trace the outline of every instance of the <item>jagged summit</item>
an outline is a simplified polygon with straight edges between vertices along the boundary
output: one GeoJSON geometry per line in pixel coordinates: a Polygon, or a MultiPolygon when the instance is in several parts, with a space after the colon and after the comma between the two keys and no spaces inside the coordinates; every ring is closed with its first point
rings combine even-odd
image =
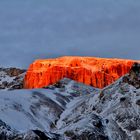
{"type": "Polygon", "coordinates": [[[68,78],[93,86],[93,87],[102,88],[112,83],[120,77],[128,73],[131,67],[135,61],[131,60],[117,59],[102,58],[90,57],[79,57],[73,56],[75,57],[70,56],[67,56],[63,57],[52,59],[37,60],[31,64],[28,70],[24,80],[25,88],[40,88],[54,83],[65,77],[68,78]]]}

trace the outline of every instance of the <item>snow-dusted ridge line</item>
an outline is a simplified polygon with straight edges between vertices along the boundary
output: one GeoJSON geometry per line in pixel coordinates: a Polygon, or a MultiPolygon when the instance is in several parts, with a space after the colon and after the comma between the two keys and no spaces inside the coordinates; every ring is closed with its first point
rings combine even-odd
{"type": "Polygon", "coordinates": [[[48,89],[44,89],[22,90],[4,91],[0,91],[0,119],[14,130],[21,134],[28,132],[30,130],[39,130],[45,132],[56,132],[57,126],[56,128],[56,124],[59,119],[62,112],[68,108],[67,105],[68,103],[72,102],[76,103],[75,100],[80,97],[88,95],[91,92],[97,91],[98,89],[88,86],[85,85],[81,83],[78,83],[69,79],[65,78],[59,82],[54,86],[44,87],[48,89]]]}
{"type": "Polygon", "coordinates": [[[61,80],[55,84],[47,87],[43,87],[46,89],[23,90],[7,91],[0,91],[0,120],[4,123],[0,123],[0,137],[3,132],[8,132],[5,134],[7,138],[8,136],[7,133],[14,136],[15,134],[19,136],[23,136],[23,140],[25,135],[34,138],[34,135],[39,137],[43,140],[44,135],[50,137],[50,139],[55,138],[54,140],[86,140],[84,139],[91,140],[139,140],[140,136],[140,82],[139,78],[140,74],[140,65],[135,64],[131,69],[129,74],[125,75],[114,83],[101,90],[73,81],[69,79],[65,78],[61,80]]]}

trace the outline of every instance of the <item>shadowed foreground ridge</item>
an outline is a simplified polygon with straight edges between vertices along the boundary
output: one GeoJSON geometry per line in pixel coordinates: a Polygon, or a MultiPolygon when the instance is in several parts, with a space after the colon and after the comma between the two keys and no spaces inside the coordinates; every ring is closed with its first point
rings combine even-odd
{"type": "Polygon", "coordinates": [[[119,78],[129,72],[130,69],[134,62],[133,60],[117,59],[98,58],[92,57],[74,57],[71,56],[67,57],[62,57],[54,59],[38,60],[37,60],[32,64],[30,66],[25,77],[24,82],[24,87],[27,88],[40,88],[54,83],[65,77],[68,78],[93,86],[93,87],[102,88],[112,83],[119,78]]]}

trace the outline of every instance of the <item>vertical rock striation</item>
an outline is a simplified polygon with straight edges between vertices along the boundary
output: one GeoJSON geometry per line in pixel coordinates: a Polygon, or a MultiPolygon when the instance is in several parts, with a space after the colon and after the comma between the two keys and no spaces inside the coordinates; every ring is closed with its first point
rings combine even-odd
{"type": "Polygon", "coordinates": [[[113,59],[102,58],[88,57],[72,57],[68,56],[70,57],[62,57],[54,59],[38,60],[37,60],[32,64],[30,66],[26,74],[24,81],[24,87],[27,88],[40,88],[54,83],[65,77],[90,85],[98,88],[102,88],[112,83],[120,77],[124,75],[129,72],[130,69],[134,62],[133,60],[113,59]]]}

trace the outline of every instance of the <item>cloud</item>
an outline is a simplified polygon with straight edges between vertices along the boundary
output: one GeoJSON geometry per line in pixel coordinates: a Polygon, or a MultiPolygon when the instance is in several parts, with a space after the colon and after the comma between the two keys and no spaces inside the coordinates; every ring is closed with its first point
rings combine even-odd
{"type": "Polygon", "coordinates": [[[54,1],[48,0],[44,0],[40,1],[36,0],[28,0],[22,1],[16,0],[12,1],[8,0],[6,1],[0,1],[0,55],[1,57],[0,62],[1,66],[14,66],[26,68],[34,59],[43,58],[56,57],[64,55],[98,56],[101,57],[115,57],[135,59],[140,59],[140,54],[139,56],[140,48],[139,46],[140,42],[139,35],[140,37],[140,19],[139,15],[140,11],[140,2],[137,0],[135,2],[131,0],[117,0],[119,1],[112,0],[108,0],[104,1],[100,0],[69,0],[54,1]]]}

